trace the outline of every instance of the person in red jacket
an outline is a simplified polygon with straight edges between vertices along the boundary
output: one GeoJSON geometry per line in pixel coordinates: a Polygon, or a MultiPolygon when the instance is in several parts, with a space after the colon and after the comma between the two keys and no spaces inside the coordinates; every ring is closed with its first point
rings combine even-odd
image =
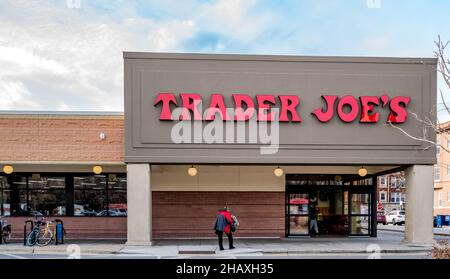
{"type": "Polygon", "coordinates": [[[224,232],[227,236],[229,243],[229,249],[234,249],[233,242],[232,232],[231,227],[233,224],[233,220],[230,213],[230,209],[226,207],[222,210],[217,211],[216,221],[214,227],[215,231],[218,236],[218,238],[219,246],[220,250],[224,250],[223,245],[223,234],[224,232]]]}

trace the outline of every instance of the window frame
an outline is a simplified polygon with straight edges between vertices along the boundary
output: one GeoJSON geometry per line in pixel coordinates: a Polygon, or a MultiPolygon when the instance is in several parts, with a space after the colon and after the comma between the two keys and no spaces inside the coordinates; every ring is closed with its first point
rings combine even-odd
{"type": "Polygon", "coordinates": [[[440,181],[441,179],[440,171],[440,167],[438,165],[434,165],[434,181],[440,181]],[[436,175],[438,176],[436,179],[436,175]]]}

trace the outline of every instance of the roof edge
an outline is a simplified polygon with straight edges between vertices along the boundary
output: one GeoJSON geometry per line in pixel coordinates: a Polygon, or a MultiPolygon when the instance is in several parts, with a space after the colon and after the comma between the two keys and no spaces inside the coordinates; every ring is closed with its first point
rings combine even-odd
{"type": "Polygon", "coordinates": [[[245,54],[218,54],[196,53],[180,53],[158,52],[131,52],[123,51],[123,59],[156,59],[179,60],[224,60],[247,61],[266,61],[289,62],[308,62],[331,63],[370,63],[393,64],[416,64],[437,65],[437,58],[427,57],[387,57],[353,56],[305,56],[283,55],[257,55],[253,54],[249,55],[245,54]]]}

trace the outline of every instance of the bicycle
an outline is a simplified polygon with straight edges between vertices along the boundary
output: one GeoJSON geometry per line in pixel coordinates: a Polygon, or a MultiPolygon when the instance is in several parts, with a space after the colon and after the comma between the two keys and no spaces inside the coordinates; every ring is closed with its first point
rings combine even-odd
{"type": "Polygon", "coordinates": [[[38,220],[34,221],[33,229],[31,231],[27,236],[26,241],[27,246],[32,246],[36,245],[41,246],[45,246],[49,244],[53,239],[55,234],[54,233],[54,232],[56,228],[56,224],[52,221],[45,221],[45,218],[42,218],[42,220],[38,220]]]}
{"type": "Polygon", "coordinates": [[[4,243],[6,244],[10,242],[11,236],[11,225],[7,223],[7,221],[6,219],[2,219],[0,220],[1,226],[1,235],[3,242],[4,243]]]}

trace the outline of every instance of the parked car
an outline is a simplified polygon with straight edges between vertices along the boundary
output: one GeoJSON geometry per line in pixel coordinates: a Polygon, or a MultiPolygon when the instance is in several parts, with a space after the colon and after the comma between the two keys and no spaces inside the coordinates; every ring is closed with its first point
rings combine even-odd
{"type": "Polygon", "coordinates": [[[111,208],[110,211],[115,211],[117,214],[117,216],[127,216],[127,210],[123,208],[111,208]]]}
{"type": "Polygon", "coordinates": [[[41,212],[37,211],[28,211],[27,214],[29,216],[43,216],[43,214],[41,212]]]}
{"type": "Polygon", "coordinates": [[[386,215],[386,222],[388,223],[392,223],[393,225],[397,225],[404,224],[405,222],[405,211],[401,210],[393,210],[386,215]]]}
{"type": "Polygon", "coordinates": [[[120,214],[120,213],[114,210],[103,210],[98,213],[97,212],[97,216],[108,216],[109,213],[109,216],[123,216],[121,215],[120,214]]]}
{"type": "Polygon", "coordinates": [[[94,211],[88,210],[87,209],[83,209],[81,213],[81,216],[95,216],[98,214],[94,211]]]}
{"type": "Polygon", "coordinates": [[[386,225],[387,224],[386,217],[384,213],[385,212],[379,211],[377,213],[377,224],[380,223],[384,225],[386,225]]]}

